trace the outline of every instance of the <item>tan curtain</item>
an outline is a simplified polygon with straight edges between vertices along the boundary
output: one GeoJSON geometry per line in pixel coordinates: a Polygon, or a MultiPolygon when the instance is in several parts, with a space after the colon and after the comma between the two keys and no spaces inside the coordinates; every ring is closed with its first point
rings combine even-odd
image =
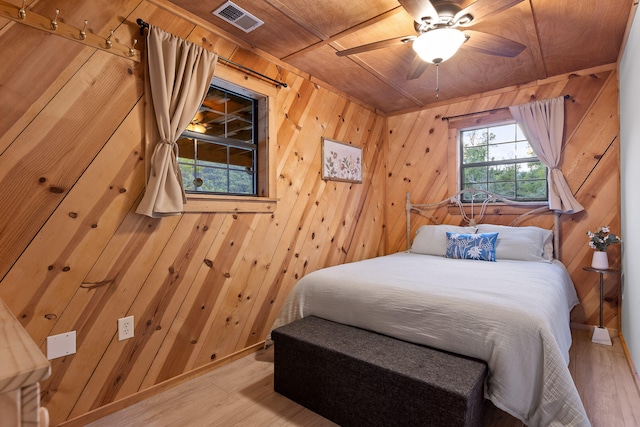
{"type": "Polygon", "coordinates": [[[145,194],[136,211],[140,214],[157,217],[182,214],[186,199],[182,183],[182,179],[177,160],[178,153],[177,140],[193,118],[205,97],[215,69],[217,55],[200,47],[150,25],[147,41],[147,66],[145,84],[147,113],[145,117],[145,136],[147,140],[147,149],[153,148],[145,194]]]}
{"type": "Polygon", "coordinates": [[[528,140],[536,155],[549,169],[548,182],[549,204],[550,209],[567,213],[576,213],[584,210],[583,206],[575,199],[562,172],[558,166],[560,162],[564,127],[564,97],[559,97],[552,99],[536,101],[525,104],[510,107],[510,111],[528,140]]]}

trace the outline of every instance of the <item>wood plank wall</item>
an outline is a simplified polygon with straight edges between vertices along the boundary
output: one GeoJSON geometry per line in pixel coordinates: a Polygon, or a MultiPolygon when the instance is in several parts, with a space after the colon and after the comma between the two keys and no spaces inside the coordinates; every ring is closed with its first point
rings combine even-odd
{"type": "MultiPolygon", "coordinates": [[[[389,252],[406,249],[404,209],[405,193],[410,190],[414,204],[441,200],[457,191],[456,162],[456,128],[505,119],[505,110],[470,116],[464,119],[442,121],[445,117],[502,108],[535,100],[570,95],[570,99],[565,101],[565,141],[560,167],[577,199],[585,208],[584,212],[560,217],[561,259],[567,267],[576,287],[581,304],[572,311],[571,321],[577,324],[594,325],[599,322],[599,278],[597,274],[586,272],[582,268],[590,265],[592,252],[588,247],[587,229],[593,231],[603,225],[608,225],[618,234],[620,230],[619,170],[619,136],[618,85],[616,66],[612,64],[595,70],[589,70],[517,87],[513,87],[428,109],[388,117],[388,170],[386,211],[388,238],[387,247],[389,252]]],[[[604,319],[605,326],[619,331],[619,275],[606,275],[605,288],[604,319]]],[[[444,223],[461,223],[461,217],[454,211],[440,209],[435,216],[444,223]]],[[[608,251],[611,268],[620,268],[620,245],[613,245],[608,251]]],[[[515,218],[502,212],[486,217],[485,222],[508,224],[515,218]]],[[[553,215],[537,218],[529,223],[551,229],[553,225],[553,215]]],[[[414,216],[412,231],[428,220],[414,216]]]]}
{"type": "Polygon", "coordinates": [[[47,16],[58,7],[61,21],[79,27],[86,18],[91,32],[106,35],[115,28],[114,38],[127,45],[139,37],[136,17],[206,47],[232,60],[287,83],[290,88],[280,89],[277,98],[277,208],[273,214],[192,214],[155,220],[133,213],[144,189],[143,114],[142,64],[10,21],[0,21],[0,295],[44,352],[48,335],[77,330],[77,354],[52,361],[52,375],[42,386],[42,403],[49,409],[53,425],[263,341],[285,297],[298,278],[318,268],[384,254],[384,116],[295,71],[220,37],[216,30],[171,12],[171,6],[157,2],[126,0],[99,0],[80,3],[70,0],[31,2],[29,10],[47,16]],[[364,178],[362,185],[320,180],[321,140],[323,136],[363,147],[364,178]],[[118,342],[116,320],[126,315],[135,315],[135,339],[118,342]]]}
{"type": "MultiPolygon", "coordinates": [[[[159,0],[97,0],[79,4],[71,0],[34,1],[30,9],[46,16],[57,7],[64,22],[78,26],[87,18],[92,31],[106,36],[111,28],[122,44],[139,36],[135,18],[140,18],[176,35],[204,45],[230,59],[287,82],[289,89],[280,89],[277,100],[278,152],[278,205],[274,214],[193,214],[154,220],[133,213],[144,188],[142,68],[141,64],[9,21],[0,21],[0,223],[0,295],[44,352],[46,336],[76,329],[78,354],[52,361],[52,376],[43,386],[43,403],[49,410],[54,425],[262,341],[288,291],[302,275],[322,267],[399,251],[405,247],[403,206],[405,191],[412,191],[415,201],[438,201],[455,188],[455,133],[441,117],[501,107],[567,93],[567,135],[562,168],[585,213],[562,217],[562,257],[576,284],[582,304],[573,311],[572,322],[595,325],[598,314],[597,276],[583,271],[591,256],[584,233],[606,223],[619,230],[618,85],[614,66],[578,73],[386,118],[299,72],[219,35],[224,33],[176,12],[159,0]],[[320,140],[321,135],[364,147],[364,184],[327,182],[320,180],[320,140]],[[136,316],[135,339],[117,342],[116,319],[130,314],[136,316]]],[[[618,277],[607,276],[605,316],[607,327],[618,328],[618,277]]],[[[619,246],[610,251],[612,265],[619,266],[619,246]]],[[[460,221],[447,211],[439,214],[448,222],[460,221]]],[[[539,218],[538,224],[551,228],[551,217],[539,218]]],[[[504,215],[490,220],[508,223],[504,215]]]]}

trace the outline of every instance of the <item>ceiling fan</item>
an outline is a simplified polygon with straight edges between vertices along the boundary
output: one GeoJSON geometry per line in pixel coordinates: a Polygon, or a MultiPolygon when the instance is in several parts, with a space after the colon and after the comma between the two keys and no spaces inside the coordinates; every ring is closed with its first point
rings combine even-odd
{"type": "Polygon", "coordinates": [[[403,36],[371,43],[336,52],[337,56],[345,56],[379,49],[394,45],[411,42],[416,54],[412,62],[407,75],[407,80],[415,79],[421,76],[431,62],[437,65],[451,57],[461,47],[487,54],[505,57],[514,57],[527,47],[512,40],[499,36],[469,29],[468,28],[491,16],[518,4],[524,0],[478,0],[464,8],[450,0],[398,0],[403,7],[414,19],[414,25],[417,35],[413,36],[403,36]]]}

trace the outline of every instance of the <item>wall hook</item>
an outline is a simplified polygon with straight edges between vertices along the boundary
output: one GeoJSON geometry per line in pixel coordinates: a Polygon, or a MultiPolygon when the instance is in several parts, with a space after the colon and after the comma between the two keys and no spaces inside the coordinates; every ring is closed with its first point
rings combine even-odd
{"type": "Polygon", "coordinates": [[[135,47],[138,41],[137,39],[134,39],[133,44],[129,49],[129,56],[134,56],[135,54],[135,47]]]}
{"type": "MultiPolygon", "coordinates": [[[[114,36],[116,28],[111,31],[108,38],[102,37],[89,27],[89,20],[80,19],[80,22],[84,21],[84,26],[80,25],[75,26],[68,23],[68,18],[60,18],[60,12],[67,10],[52,1],[44,3],[50,3],[44,14],[40,14],[31,7],[39,0],[13,0],[13,6],[4,0],[0,0],[0,21],[4,18],[19,24],[23,24],[41,31],[102,50],[107,50],[111,53],[135,62],[141,62],[141,51],[136,49],[135,37],[140,42],[140,37],[133,35],[128,42],[122,43],[114,36]],[[47,16],[48,12],[52,14],[47,16]]],[[[0,22],[0,28],[4,25],[0,22]]],[[[120,21],[119,25],[125,23],[120,21]]]]}
{"type": "Polygon", "coordinates": [[[85,40],[87,36],[86,29],[88,24],[88,20],[85,20],[84,22],[84,26],[80,32],[80,38],[81,40],[85,40]]]}
{"type": "Polygon", "coordinates": [[[19,10],[18,15],[20,19],[25,19],[26,17],[26,13],[25,6],[26,0],[23,0],[22,2],[22,6],[19,10]]]}
{"type": "Polygon", "coordinates": [[[105,43],[106,44],[106,48],[108,49],[112,47],[112,43],[111,38],[113,36],[114,32],[112,29],[110,32],[109,38],[108,36],[105,43]]]}
{"type": "Polygon", "coordinates": [[[59,9],[56,9],[56,12],[54,17],[52,21],[51,22],[51,29],[53,30],[57,30],[58,26],[57,17],[58,19],[59,9]]]}

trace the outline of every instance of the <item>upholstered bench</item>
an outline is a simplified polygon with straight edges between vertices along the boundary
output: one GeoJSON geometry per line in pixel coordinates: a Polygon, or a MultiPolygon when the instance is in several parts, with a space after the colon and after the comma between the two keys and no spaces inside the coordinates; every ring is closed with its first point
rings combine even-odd
{"type": "Polygon", "coordinates": [[[481,426],[484,405],[483,385],[487,370],[484,362],[410,343],[361,329],[336,323],[312,316],[301,319],[272,331],[274,346],[274,387],[275,391],[342,426],[481,426]]]}

